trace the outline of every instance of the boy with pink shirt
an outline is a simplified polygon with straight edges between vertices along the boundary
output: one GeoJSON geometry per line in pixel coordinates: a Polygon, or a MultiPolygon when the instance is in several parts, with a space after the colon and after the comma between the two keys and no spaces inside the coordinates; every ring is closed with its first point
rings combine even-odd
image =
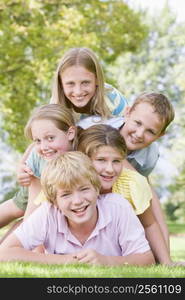
{"type": "Polygon", "coordinates": [[[89,158],[83,153],[75,151],[65,153],[59,157],[47,163],[41,177],[41,181],[43,189],[48,201],[44,203],[4,241],[0,247],[0,261],[7,261],[17,260],[26,261],[31,261],[51,264],[82,263],[109,265],[121,265],[126,263],[134,265],[149,265],[155,263],[154,258],[144,234],[144,230],[128,201],[123,199],[121,195],[115,194],[99,195],[100,183],[98,176],[89,158]],[[47,253],[37,253],[30,251],[40,244],[44,245],[47,253]]]}

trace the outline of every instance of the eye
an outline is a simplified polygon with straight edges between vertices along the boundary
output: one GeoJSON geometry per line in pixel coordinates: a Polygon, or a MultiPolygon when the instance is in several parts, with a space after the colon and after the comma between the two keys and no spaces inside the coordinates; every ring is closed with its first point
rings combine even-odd
{"type": "Polygon", "coordinates": [[[103,162],[106,160],[103,158],[97,158],[96,161],[103,162]]]}
{"type": "Polygon", "coordinates": [[[141,122],[136,120],[135,121],[135,122],[137,126],[141,126],[141,122]]]}
{"type": "Polygon", "coordinates": [[[116,163],[121,163],[123,161],[121,160],[117,159],[112,162],[116,163]]]}
{"type": "Polygon", "coordinates": [[[151,130],[148,130],[149,133],[153,135],[157,135],[156,134],[153,130],[149,129],[151,130]]]}
{"type": "Polygon", "coordinates": [[[35,139],[33,140],[35,144],[38,144],[42,141],[39,139],[35,139]]]}
{"type": "Polygon", "coordinates": [[[48,141],[53,141],[55,137],[53,136],[49,136],[47,137],[48,141]]]}
{"type": "Polygon", "coordinates": [[[84,191],[90,190],[89,189],[89,187],[83,187],[79,190],[84,191]]]}
{"type": "Polygon", "coordinates": [[[82,83],[83,85],[87,85],[91,82],[87,81],[83,81],[82,83]]]}
{"type": "Polygon", "coordinates": [[[70,192],[66,192],[66,193],[60,195],[60,198],[64,198],[69,196],[71,193],[70,192]]]}
{"type": "Polygon", "coordinates": [[[74,82],[67,82],[66,85],[70,86],[74,85],[74,82]]]}

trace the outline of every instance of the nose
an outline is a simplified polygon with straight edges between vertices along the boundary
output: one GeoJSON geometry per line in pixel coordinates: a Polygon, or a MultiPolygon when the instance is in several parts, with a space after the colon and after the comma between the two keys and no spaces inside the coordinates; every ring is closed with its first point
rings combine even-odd
{"type": "Polygon", "coordinates": [[[82,196],[80,192],[77,191],[73,193],[73,204],[74,204],[78,206],[79,205],[83,202],[82,196]]]}
{"type": "Polygon", "coordinates": [[[76,95],[80,95],[82,91],[81,89],[81,85],[80,84],[76,84],[74,88],[74,92],[76,95]]]}
{"type": "Polygon", "coordinates": [[[142,127],[138,127],[140,128],[137,128],[136,134],[138,138],[142,138],[144,135],[144,128],[142,127]]]}
{"type": "Polygon", "coordinates": [[[113,173],[114,171],[113,165],[112,162],[107,162],[106,166],[105,167],[105,171],[109,173],[113,173]]]}
{"type": "Polygon", "coordinates": [[[41,141],[40,145],[40,149],[43,151],[48,149],[48,142],[46,141],[41,141]]]}

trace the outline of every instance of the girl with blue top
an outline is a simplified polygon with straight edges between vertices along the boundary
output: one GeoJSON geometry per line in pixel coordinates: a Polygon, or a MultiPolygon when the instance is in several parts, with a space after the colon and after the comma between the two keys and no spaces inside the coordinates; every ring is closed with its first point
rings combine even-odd
{"type": "MultiPolygon", "coordinates": [[[[64,54],[64,55],[58,65],[54,76],[52,92],[50,103],[61,104],[70,109],[75,120],[75,123],[89,116],[96,115],[100,116],[102,120],[115,116],[123,116],[125,109],[128,104],[127,99],[115,88],[105,82],[102,68],[96,56],[93,51],[87,48],[73,48],[64,54]]],[[[23,159],[23,164],[20,165],[19,172],[17,175],[19,184],[27,187],[30,183],[30,175],[33,175],[29,168],[25,165],[23,159]]]]}
{"type": "Polygon", "coordinates": [[[87,48],[72,48],[64,55],[58,65],[53,81],[53,85],[51,103],[61,103],[71,109],[76,118],[76,121],[90,115],[98,115],[103,118],[107,118],[111,116],[116,116],[123,115],[124,110],[128,103],[124,96],[116,89],[105,83],[103,71],[101,66],[96,56],[93,51],[87,48]]]}

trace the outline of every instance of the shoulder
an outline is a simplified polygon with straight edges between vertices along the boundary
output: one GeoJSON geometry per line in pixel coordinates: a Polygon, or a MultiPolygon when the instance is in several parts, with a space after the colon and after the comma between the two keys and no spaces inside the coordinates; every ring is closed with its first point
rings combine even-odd
{"type": "Polygon", "coordinates": [[[117,193],[107,193],[109,194],[100,195],[99,198],[99,202],[102,208],[110,211],[110,207],[112,209],[114,208],[119,211],[121,209],[119,208],[126,209],[132,209],[130,203],[121,195],[117,193]]]}
{"type": "Polygon", "coordinates": [[[141,159],[142,165],[151,167],[155,165],[159,157],[159,149],[158,144],[157,142],[153,142],[151,145],[143,149],[137,151],[139,152],[136,155],[137,158],[138,156],[138,159],[141,159]]]}
{"type": "Polygon", "coordinates": [[[104,119],[97,115],[95,116],[91,116],[81,120],[77,123],[77,126],[79,126],[84,129],[86,129],[94,125],[102,124],[109,125],[117,129],[118,129],[123,125],[124,121],[124,117],[121,116],[109,118],[108,119],[104,119]]]}
{"type": "Polygon", "coordinates": [[[45,163],[45,160],[39,156],[35,149],[33,148],[28,157],[26,161],[27,165],[31,168],[33,172],[36,177],[40,177],[41,175],[41,171],[45,163]]]}
{"type": "Polygon", "coordinates": [[[77,122],[77,126],[79,126],[84,129],[86,129],[94,125],[101,124],[103,123],[103,118],[102,120],[101,116],[95,115],[91,116],[90,116],[83,119],[77,122]]]}
{"type": "Polygon", "coordinates": [[[105,99],[108,106],[113,116],[114,115],[123,115],[125,107],[128,105],[128,101],[124,95],[114,87],[113,86],[106,83],[105,86],[105,99]]]}
{"type": "Polygon", "coordinates": [[[152,194],[151,189],[146,178],[142,175],[140,174],[136,171],[128,169],[123,169],[123,170],[121,174],[115,183],[113,187],[113,191],[123,195],[132,205],[134,209],[136,214],[140,214],[144,212],[149,206],[152,198],[152,194]]]}
{"type": "Polygon", "coordinates": [[[148,176],[154,168],[158,160],[159,156],[159,149],[158,144],[156,141],[149,146],[143,149],[137,150],[133,152],[127,156],[128,161],[135,167],[138,172],[145,176],[148,176]]]}

